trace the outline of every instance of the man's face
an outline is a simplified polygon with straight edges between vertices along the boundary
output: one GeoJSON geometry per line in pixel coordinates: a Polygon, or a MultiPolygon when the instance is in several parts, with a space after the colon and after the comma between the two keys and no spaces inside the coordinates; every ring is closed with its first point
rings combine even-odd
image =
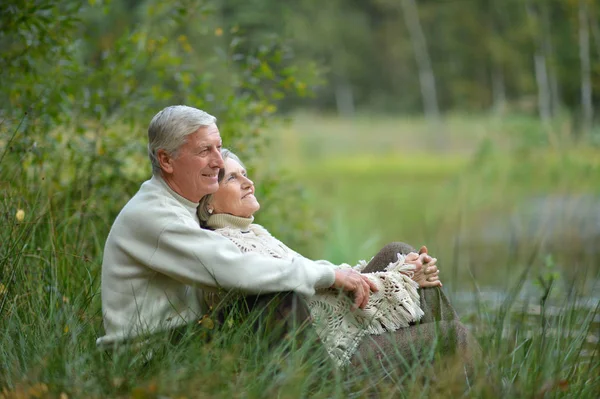
{"type": "Polygon", "coordinates": [[[174,158],[166,156],[165,166],[162,161],[163,171],[163,177],[172,189],[185,198],[196,203],[204,196],[215,192],[219,189],[218,174],[220,168],[224,167],[224,163],[220,153],[222,143],[219,131],[215,123],[211,125],[202,127],[192,134],[187,136],[187,142],[180,147],[174,158]]]}

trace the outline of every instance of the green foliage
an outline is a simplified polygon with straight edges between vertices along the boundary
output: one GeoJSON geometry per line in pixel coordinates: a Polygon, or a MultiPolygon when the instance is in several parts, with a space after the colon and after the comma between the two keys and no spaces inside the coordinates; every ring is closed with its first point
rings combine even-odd
{"type": "Polygon", "coordinates": [[[260,172],[255,174],[253,178],[257,183],[256,188],[256,195],[261,204],[261,209],[256,215],[256,222],[267,227],[271,234],[290,246],[296,251],[304,255],[311,254],[322,238],[326,222],[324,217],[314,205],[315,201],[314,196],[307,191],[305,186],[301,184],[288,172],[281,168],[264,166],[259,168],[260,172]]]}
{"type": "MultiPolygon", "coordinates": [[[[48,86],[64,87],[76,99],[71,103],[85,108],[91,97],[103,97],[102,106],[92,111],[96,117],[114,113],[116,107],[129,116],[145,109],[139,102],[150,94],[160,107],[169,101],[189,102],[207,108],[220,107],[228,94],[222,91],[232,82],[236,90],[241,86],[231,78],[233,68],[250,91],[257,78],[277,101],[278,108],[288,110],[299,104],[330,110],[339,105],[341,92],[347,89],[358,109],[392,112],[416,113],[421,111],[419,76],[413,45],[398,1],[378,0],[359,2],[301,0],[293,2],[270,0],[177,1],[166,4],[153,0],[134,2],[122,0],[81,2],[73,0],[58,2],[36,0],[22,4],[12,1],[2,5],[0,41],[5,55],[0,63],[3,80],[21,88],[0,101],[55,109],[55,115],[72,108],[60,108],[62,96],[49,96],[56,91],[48,86]],[[271,43],[283,41],[290,45],[278,55],[280,62],[266,63],[246,58],[267,52],[273,55],[271,43]],[[103,91],[80,92],[86,79],[99,80],[108,86],[103,91]],[[35,86],[23,81],[21,71],[36,72],[35,86]],[[84,64],[103,67],[105,75],[92,73],[84,64]],[[303,98],[311,93],[318,88],[318,99],[309,103],[303,98]],[[83,62],[80,68],[70,69],[73,57],[83,62]],[[203,86],[215,81],[218,91],[203,86]],[[215,46],[223,57],[213,60],[215,46]],[[292,85],[297,95],[289,96],[292,85]]],[[[441,110],[513,111],[536,115],[539,78],[532,61],[535,53],[543,56],[551,93],[552,118],[568,114],[576,131],[581,107],[581,84],[578,11],[587,2],[590,42],[591,82],[594,93],[600,86],[598,40],[599,7],[593,2],[557,0],[530,0],[526,2],[511,0],[470,0],[467,10],[462,2],[418,2],[419,17],[431,59],[441,110]]]]}
{"type": "Polygon", "coordinates": [[[0,101],[3,119],[7,117],[19,117],[32,109],[45,109],[37,114],[44,123],[49,118],[56,118],[61,111],[61,100],[64,93],[62,89],[68,76],[72,74],[74,68],[71,38],[77,33],[77,27],[81,22],[81,3],[77,1],[56,2],[41,0],[26,2],[3,2],[0,6],[0,45],[3,52],[0,62],[0,79],[2,83],[0,101]]]}
{"type": "MultiPolygon", "coordinates": [[[[30,41],[32,46],[7,46],[7,57],[3,58],[1,99],[7,101],[0,104],[4,118],[0,130],[0,147],[4,157],[3,186],[9,181],[24,181],[41,195],[60,202],[63,189],[75,187],[86,207],[94,209],[97,204],[109,204],[107,224],[150,171],[146,157],[144,129],[151,117],[164,106],[181,103],[204,109],[217,116],[225,145],[230,147],[252,166],[262,157],[266,140],[261,133],[268,120],[274,116],[279,102],[288,95],[305,95],[312,72],[301,69],[283,40],[273,37],[258,44],[248,45],[245,34],[239,27],[221,28],[213,3],[181,0],[174,2],[147,1],[136,5],[119,2],[59,3],[51,2],[4,4],[2,42],[9,44],[30,41]]],[[[280,177],[269,191],[282,190],[280,196],[285,198],[286,186],[280,177]]],[[[298,212],[298,221],[306,219],[298,212]]],[[[294,226],[309,227],[299,222],[294,226]]]]}
{"type": "MultiPolygon", "coordinates": [[[[516,113],[539,116],[540,112],[538,100],[545,101],[548,96],[550,119],[557,118],[560,125],[567,114],[575,132],[580,131],[582,71],[580,53],[589,50],[591,67],[590,79],[593,93],[600,87],[600,61],[598,24],[600,9],[593,1],[541,0],[469,0],[465,1],[415,2],[426,45],[425,50],[431,60],[439,105],[441,111],[490,111],[497,114],[516,113]],[[578,11],[584,4],[590,44],[586,50],[580,47],[581,24],[578,11]],[[534,65],[534,56],[542,63],[534,65]]],[[[284,110],[300,105],[322,110],[344,112],[345,108],[364,112],[417,114],[422,112],[421,88],[418,76],[422,73],[416,61],[415,44],[407,27],[400,0],[349,1],[331,0],[326,3],[314,0],[283,2],[272,0],[224,0],[220,5],[224,23],[246,28],[251,37],[249,41],[260,41],[272,34],[290,38],[298,59],[313,61],[322,72],[326,82],[319,87],[317,100],[308,102],[289,97],[284,104],[284,110]]]]}
{"type": "Polygon", "coordinates": [[[113,5],[92,4],[73,11],[66,5],[41,4],[40,9],[21,6],[7,6],[12,13],[2,13],[8,28],[0,39],[8,43],[22,43],[25,36],[39,35],[31,39],[36,46],[11,49],[4,59],[2,97],[10,100],[1,107],[13,118],[23,114],[22,109],[33,108],[35,119],[50,118],[64,126],[72,126],[78,134],[86,130],[105,129],[117,122],[136,124],[147,119],[163,106],[175,103],[185,103],[209,110],[232,127],[224,130],[225,138],[246,140],[248,145],[264,125],[264,121],[276,111],[276,102],[292,92],[305,91],[306,84],[295,75],[299,72],[283,42],[275,38],[256,47],[243,46],[245,34],[236,27],[225,33],[218,24],[213,5],[208,1],[200,3],[181,0],[167,5],[162,2],[148,1],[127,11],[131,13],[129,24],[116,23],[109,35],[102,31],[125,11],[113,5]],[[194,28],[196,21],[203,21],[199,29],[194,28]],[[57,19],[53,13],[59,13],[63,16],[57,19]],[[13,19],[25,21],[18,25],[13,19]],[[30,32],[21,27],[31,27],[30,32]],[[51,36],[61,40],[52,41],[51,36]],[[23,87],[33,91],[29,94],[23,87]]]}

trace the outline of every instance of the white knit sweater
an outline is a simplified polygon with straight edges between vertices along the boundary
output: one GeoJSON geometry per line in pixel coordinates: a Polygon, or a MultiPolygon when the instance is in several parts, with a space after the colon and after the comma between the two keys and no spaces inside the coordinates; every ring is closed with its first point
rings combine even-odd
{"type": "MultiPolygon", "coordinates": [[[[367,334],[380,334],[397,330],[421,319],[423,312],[420,307],[418,285],[411,278],[415,266],[404,263],[404,257],[398,253],[398,261],[388,265],[385,272],[370,273],[364,274],[379,287],[378,293],[372,293],[366,309],[351,310],[352,301],[345,295],[333,289],[319,290],[316,295],[308,295],[307,300],[317,333],[331,357],[341,366],[347,365],[362,339],[367,334]]],[[[252,224],[254,218],[242,218],[224,214],[210,216],[207,226],[226,237],[245,253],[260,253],[274,258],[287,259],[304,258],[279,241],[260,225],[252,224]]],[[[325,267],[353,268],[347,264],[336,265],[324,260],[315,262],[325,267]]],[[[361,271],[367,264],[362,260],[354,269],[361,271]]]]}
{"type": "Polygon", "coordinates": [[[302,258],[276,258],[258,254],[244,254],[229,240],[216,233],[201,228],[196,213],[198,204],[187,200],[176,193],[159,177],[154,176],[143,184],[135,195],[125,206],[117,217],[109,233],[104,250],[101,287],[103,316],[106,335],[97,340],[97,345],[103,347],[148,333],[176,327],[197,320],[208,310],[202,302],[203,293],[200,289],[214,289],[221,287],[254,294],[284,291],[294,291],[306,295],[313,295],[316,289],[332,286],[335,279],[334,269],[302,258]]]}

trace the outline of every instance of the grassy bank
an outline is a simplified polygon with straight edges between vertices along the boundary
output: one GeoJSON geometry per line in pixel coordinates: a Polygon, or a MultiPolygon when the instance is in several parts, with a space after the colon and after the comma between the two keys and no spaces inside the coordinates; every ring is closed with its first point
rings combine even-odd
{"type": "MultiPolygon", "coordinates": [[[[128,142],[128,137],[105,138],[101,147],[93,136],[78,143],[46,141],[41,149],[24,139],[0,149],[3,157],[0,167],[0,213],[3,219],[0,243],[0,397],[133,397],[137,398],[180,397],[361,397],[372,391],[383,397],[556,397],[595,398],[600,388],[597,334],[599,310],[594,306],[581,307],[581,298],[589,297],[591,280],[598,277],[598,254],[585,250],[587,243],[577,236],[560,248],[541,236],[501,240],[494,245],[470,239],[485,234],[476,228],[507,219],[524,201],[537,195],[598,195],[599,155],[593,149],[560,151],[555,148],[518,146],[518,151],[506,151],[503,143],[482,145],[471,136],[459,136],[468,120],[448,136],[474,144],[463,152],[443,151],[378,152],[361,141],[341,154],[344,129],[357,123],[340,122],[336,133],[321,132],[331,144],[318,146],[319,156],[309,157],[304,151],[315,146],[302,140],[319,137],[319,124],[311,122],[312,135],[284,133],[285,143],[274,141],[274,154],[288,147],[285,160],[269,167],[283,166],[305,187],[298,192],[305,206],[315,209],[319,218],[314,231],[308,231],[303,250],[310,256],[349,262],[369,257],[385,242],[398,239],[428,246],[440,259],[444,281],[458,290],[468,288],[473,294],[471,310],[466,318],[482,345],[483,355],[467,384],[460,364],[427,356],[407,372],[388,368],[388,379],[382,382],[380,373],[360,368],[337,371],[309,340],[302,345],[286,339],[272,346],[250,329],[250,321],[239,321],[210,329],[201,325],[183,334],[176,344],[169,334],[159,334],[145,347],[124,347],[113,353],[98,352],[93,342],[103,332],[99,291],[102,246],[115,215],[141,183],[130,176],[144,175],[139,168],[127,175],[123,171],[132,167],[129,154],[143,151],[142,140],[128,142]],[[507,294],[493,307],[482,301],[480,289],[484,282],[494,283],[507,294]]],[[[270,216],[262,222],[275,232],[285,223],[270,216]]],[[[389,123],[379,128],[373,120],[374,131],[385,132],[406,122],[389,123]]],[[[423,146],[419,135],[413,137],[415,150],[423,146]]],[[[258,174],[263,173],[260,160],[253,161],[258,174]]],[[[388,147],[385,136],[376,140],[388,147]]],[[[470,127],[477,133],[477,120],[470,127]]]]}

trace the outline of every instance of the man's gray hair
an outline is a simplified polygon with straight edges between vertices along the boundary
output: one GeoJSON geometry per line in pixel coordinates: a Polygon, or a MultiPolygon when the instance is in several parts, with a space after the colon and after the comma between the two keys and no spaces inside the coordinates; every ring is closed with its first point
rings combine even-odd
{"type": "MultiPolygon", "coordinates": [[[[197,209],[197,213],[200,223],[201,227],[206,228],[208,219],[212,215],[208,211],[209,206],[211,201],[213,197],[213,194],[208,194],[203,197],[200,201],[197,209]]],[[[245,166],[238,156],[229,150],[222,147],[221,151],[221,155],[224,162],[229,158],[233,159],[235,161],[245,168],[245,166]]],[[[220,168],[218,175],[218,181],[220,184],[224,177],[225,173],[225,168],[220,168]]]]}
{"type": "Polygon", "coordinates": [[[184,105],[168,106],[156,114],[153,118],[148,128],[148,153],[152,166],[152,171],[154,175],[159,175],[161,171],[160,164],[158,160],[157,153],[161,149],[171,156],[176,158],[179,148],[187,141],[187,136],[195,132],[200,128],[204,126],[208,126],[216,123],[217,119],[213,116],[204,111],[184,105]]]}

